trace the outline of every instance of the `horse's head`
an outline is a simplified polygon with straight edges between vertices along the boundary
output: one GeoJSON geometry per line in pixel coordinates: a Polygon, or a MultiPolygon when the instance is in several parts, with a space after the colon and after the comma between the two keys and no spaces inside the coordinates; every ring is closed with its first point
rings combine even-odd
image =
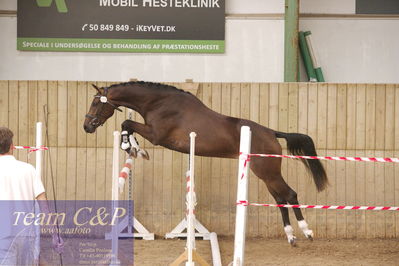
{"type": "Polygon", "coordinates": [[[84,130],[88,133],[94,133],[97,127],[103,125],[109,117],[113,115],[115,109],[121,112],[123,111],[117,107],[119,106],[113,103],[108,90],[110,88],[106,87],[102,88],[98,88],[96,85],[92,84],[92,86],[96,89],[97,93],[94,97],[88,113],[86,114],[86,118],[84,122],[84,130]]]}

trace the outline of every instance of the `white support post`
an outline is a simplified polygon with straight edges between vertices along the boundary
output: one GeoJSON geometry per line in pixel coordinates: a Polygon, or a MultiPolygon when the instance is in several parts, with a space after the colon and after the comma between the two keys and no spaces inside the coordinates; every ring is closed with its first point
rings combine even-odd
{"type": "MultiPolygon", "coordinates": [[[[42,178],[42,165],[43,159],[42,161],[43,151],[39,149],[35,152],[36,160],[35,164],[36,172],[36,177],[41,180],[42,178]]],[[[35,261],[39,261],[40,249],[40,235],[41,229],[40,225],[36,225],[35,228],[36,237],[35,240],[35,250],[34,255],[35,261]]],[[[38,148],[43,145],[42,136],[42,123],[37,121],[36,126],[36,141],[35,145],[37,149],[38,148]]],[[[36,200],[35,205],[35,211],[36,215],[41,212],[40,211],[40,210],[38,202],[36,200]]]]}
{"type": "MultiPolygon", "coordinates": [[[[248,154],[250,153],[251,141],[251,132],[249,127],[243,126],[241,128],[240,147],[240,151],[238,171],[237,202],[248,202],[248,180],[249,160],[248,154]]],[[[240,266],[244,265],[245,239],[246,230],[247,210],[247,205],[238,204],[236,208],[236,217],[235,234],[234,251],[234,255],[233,266],[240,266]]]]}
{"type": "Polygon", "coordinates": [[[113,136],[114,134],[113,154],[113,158],[112,177],[112,200],[115,201],[119,200],[119,150],[120,134],[118,131],[114,131],[113,136]]]}
{"type": "Polygon", "coordinates": [[[190,155],[189,162],[190,160],[189,173],[188,188],[187,215],[188,224],[187,229],[187,241],[188,261],[186,262],[186,266],[194,266],[193,255],[193,251],[195,248],[195,230],[194,225],[195,217],[194,213],[195,205],[194,192],[195,194],[194,185],[194,171],[195,149],[195,139],[196,135],[193,131],[190,134],[190,155]]]}
{"type": "MultiPolygon", "coordinates": [[[[118,207],[119,193],[119,182],[118,178],[119,174],[119,150],[120,134],[118,131],[114,131],[113,136],[114,136],[113,151],[113,156],[112,179],[112,207],[114,213],[118,207]]],[[[111,231],[112,237],[112,252],[111,261],[110,265],[118,265],[121,263],[118,259],[118,218],[116,218],[115,223],[112,227],[112,233],[111,231]]]]}
{"type": "Polygon", "coordinates": [[[36,175],[41,181],[42,175],[42,155],[43,151],[40,149],[39,148],[43,145],[42,138],[42,124],[43,123],[39,122],[37,123],[36,124],[36,148],[38,148],[38,150],[36,152],[36,175]]]}
{"type": "Polygon", "coordinates": [[[213,266],[222,266],[221,261],[220,250],[218,241],[217,236],[218,235],[214,232],[213,232],[211,233],[210,234],[210,240],[211,244],[212,256],[213,266]]]}

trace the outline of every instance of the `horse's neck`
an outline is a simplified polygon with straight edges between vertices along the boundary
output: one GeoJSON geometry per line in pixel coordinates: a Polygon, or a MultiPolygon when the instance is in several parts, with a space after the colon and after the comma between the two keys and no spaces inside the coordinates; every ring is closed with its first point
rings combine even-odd
{"type": "Polygon", "coordinates": [[[145,86],[141,87],[133,87],[128,86],[119,88],[119,94],[118,92],[119,97],[118,102],[123,106],[131,109],[139,113],[144,117],[151,108],[155,100],[161,100],[163,92],[161,91],[154,93],[153,91],[154,89],[145,86]]]}

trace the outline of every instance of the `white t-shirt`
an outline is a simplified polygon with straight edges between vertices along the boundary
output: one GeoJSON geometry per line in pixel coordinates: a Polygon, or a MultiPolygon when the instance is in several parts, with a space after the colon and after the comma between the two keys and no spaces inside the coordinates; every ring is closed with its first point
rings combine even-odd
{"type": "Polygon", "coordinates": [[[43,184],[41,180],[36,175],[35,169],[32,165],[16,160],[14,156],[10,155],[4,155],[0,157],[0,200],[33,200],[42,193],[45,192],[43,184]]]}

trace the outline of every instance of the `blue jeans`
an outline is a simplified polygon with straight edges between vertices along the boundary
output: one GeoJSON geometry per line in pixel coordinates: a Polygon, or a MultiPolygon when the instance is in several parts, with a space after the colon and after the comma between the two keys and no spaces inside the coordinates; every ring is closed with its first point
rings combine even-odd
{"type": "Polygon", "coordinates": [[[36,237],[19,236],[21,237],[15,236],[17,237],[9,237],[0,239],[0,265],[5,266],[13,266],[38,265],[38,260],[35,255],[37,253],[36,249],[38,248],[35,242],[36,237]]]}

